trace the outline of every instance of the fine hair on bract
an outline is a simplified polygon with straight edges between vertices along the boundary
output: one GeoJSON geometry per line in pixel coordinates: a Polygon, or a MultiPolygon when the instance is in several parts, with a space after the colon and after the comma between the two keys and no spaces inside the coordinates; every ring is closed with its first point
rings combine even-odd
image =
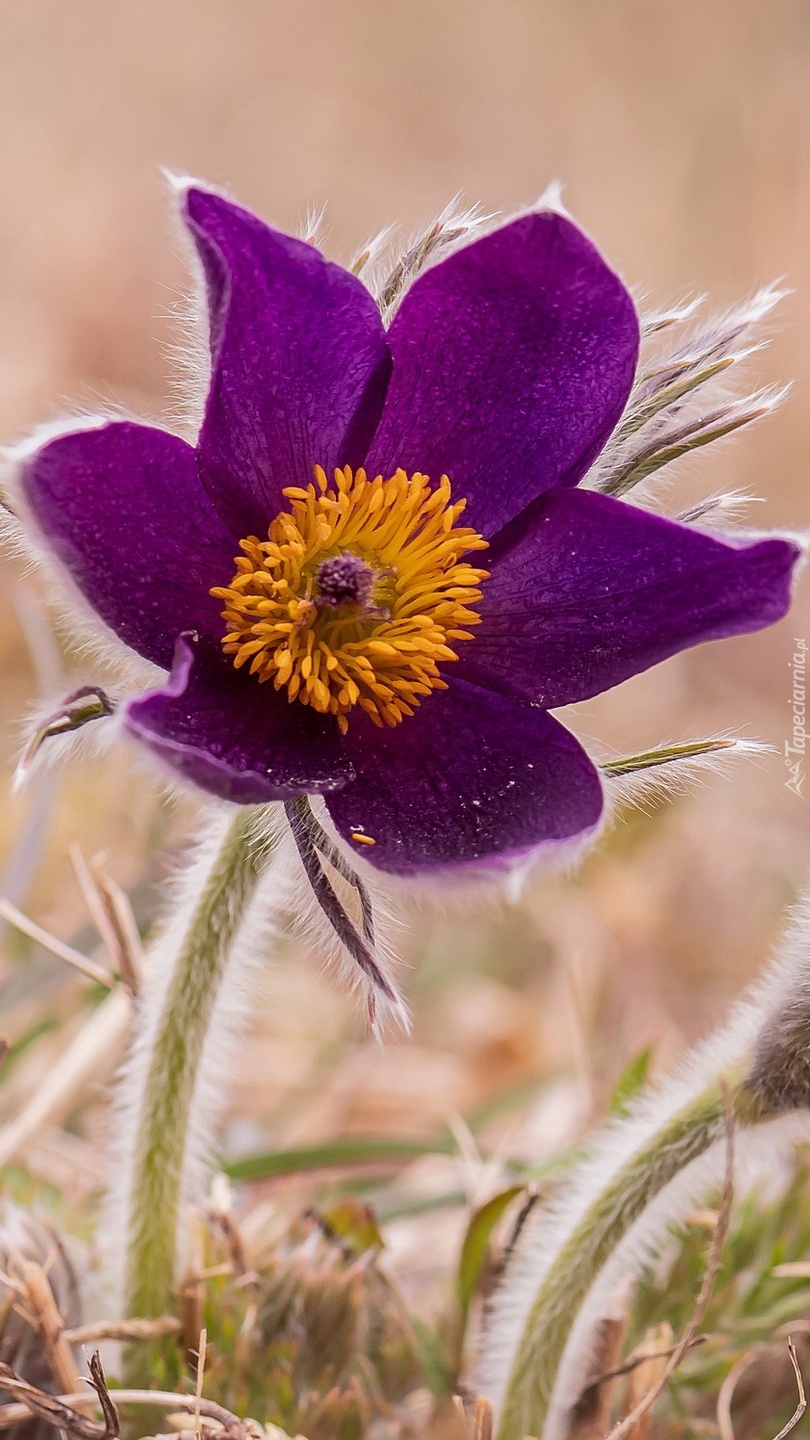
{"type": "MultiPolygon", "coordinates": [[[[633,1158],[646,1151],[655,1166],[655,1138],[661,1136],[660,1161],[666,1162],[666,1137],[673,1121],[718,1085],[740,1086],[750,1094],[754,1111],[765,1117],[749,1127],[742,1122],[735,1143],[735,1179],[741,1184],[772,1167],[774,1158],[810,1134],[810,895],[797,908],[785,939],[764,975],[734,1007],[727,1022],[688,1056],[675,1074],[656,1083],[634,1103],[627,1117],[610,1122],[592,1144],[588,1155],[560,1189],[534,1227],[527,1227],[489,1310],[478,1363],[477,1388],[494,1403],[496,1415],[503,1410],[515,1358],[542,1284],[571,1237],[587,1222],[588,1214],[633,1158]]],[[[608,1260],[595,1275],[567,1339],[542,1427],[532,1431],[541,1440],[566,1440],[571,1411],[590,1376],[589,1368],[600,1323],[610,1312],[618,1290],[629,1275],[636,1276],[667,1244],[673,1228],[723,1180],[725,1158],[722,1132],[715,1132],[704,1150],[663,1187],[634,1223],[623,1226],[621,1214],[615,1215],[617,1242],[608,1260]]],[[[538,1321],[537,1344],[543,1339],[538,1321]]],[[[544,1315],[546,1326],[555,1317],[544,1315]]]]}

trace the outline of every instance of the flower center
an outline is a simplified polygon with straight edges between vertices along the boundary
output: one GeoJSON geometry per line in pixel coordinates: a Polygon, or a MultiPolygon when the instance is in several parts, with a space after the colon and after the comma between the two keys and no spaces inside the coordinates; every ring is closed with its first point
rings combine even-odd
{"type": "Polygon", "coordinates": [[[347,552],[322,560],[315,573],[315,580],[317,595],[316,603],[337,610],[355,607],[366,609],[371,601],[376,575],[372,567],[357,555],[347,552]]]}
{"type": "Polygon", "coordinates": [[[337,469],[331,487],[323,468],[316,467],[314,485],[284,489],[291,506],[270,524],[267,540],[244,538],[231,585],[210,591],[225,602],[223,648],[238,669],[249,662],[250,672],[320,712],[334,714],[344,734],[350,711],[358,704],[377,725],[396,725],[435,689],[447,688],[438,664],[458,659],[453,643],[473,639],[467,627],[480,623],[474,605],[481,597],[480,585],[489,573],[464,561],[468,552],[486,548],[487,542],[475,531],[456,524],[467,502],[451,502],[450,482],[445,475],[434,489],[425,475],[398,470],[392,477],[369,479],[364,470],[337,469]]]}

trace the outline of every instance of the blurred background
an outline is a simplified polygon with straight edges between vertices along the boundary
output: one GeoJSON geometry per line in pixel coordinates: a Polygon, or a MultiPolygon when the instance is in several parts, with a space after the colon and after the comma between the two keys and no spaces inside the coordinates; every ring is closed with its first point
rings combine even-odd
{"type": "MultiPolygon", "coordinates": [[[[758,522],[807,527],[810,517],[810,18],[807,0],[681,0],[677,6],[638,0],[147,0],[0,0],[0,441],[9,442],[72,402],[119,401],[154,419],[171,403],[173,312],[185,282],[160,166],[209,178],[282,227],[298,228],[309,208],[326,205],[326,247],[342,260],[392,222],[406,238],[457,194],[492,211],[523,205],[559,178],[567,203],[638,293],[657,306],[702,291],[722,308],[781,276],[793,292],[780,308],[771,345],[750,362],[757,381],[795,383],[786,407],[759,427],[690,460],[676,479],[674,498],[736,486],[765,496],[758,522]]],[[[425,1135],[454,1117],[507,1116],[511,1146],[538,1157],[601,1108],[616,1078],[647,1044],[665,1064],[713,1020],[761,964],[810,868],[810,800],[789,792],[781,753],[790,728],[790,661],[795,637],[810,637],[810,590],[804,584],[791,619],[770,632],[691,652],[579,710],[574,725],[609,754],[727,730],[765,740],[780,752],[622,820],[578,878],[537,881],[521,899],[443,913],[437,905],[409,915],[401,939],[415,1032],[380,1051],[336,982],[293,934],[270,956],[252,1035],[241,1050],[226,1143],[229,1152],[321,1141],[337,1133],[425,1135]]],[[[63,939],[82,937],[89,918],[67,856],[71,843],[98,854],[148,918],[162,877],[194,822],[192,805],[168,810],[131,756],[119,752],[9,797],[10,772],[26,707],[84,671],[52,638],[36,580],[7,558],[0,562],[1,889],[63,939]]],[[[3,1031],[15,1046],[0,1116],[13,1114],[81,1023],[86,995],[80,983],[9,929],[0,961],[3,1031]]],[[[83,1091],[17,1157],[28,1178],[79,1199],[99,1183],[108,1055],[83,1091]]],[[[430,1160],[412,1183],[438,1186],[430,1160]]]]}

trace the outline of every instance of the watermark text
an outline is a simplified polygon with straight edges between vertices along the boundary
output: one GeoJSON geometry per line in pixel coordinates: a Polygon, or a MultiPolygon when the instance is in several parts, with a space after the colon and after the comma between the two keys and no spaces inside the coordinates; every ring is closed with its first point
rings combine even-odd
{"type": "Polygon", "coordinates": [[[791,696],[792,725],[791,736],[784,742],[784,763],[789,773],[785,783],[787,788],[804,799],[805,768],[808,744],[806,685],[807,653],[807,641],[803,638],[794,638],[794,650],[789,665],[792,677],[791,696]]]}

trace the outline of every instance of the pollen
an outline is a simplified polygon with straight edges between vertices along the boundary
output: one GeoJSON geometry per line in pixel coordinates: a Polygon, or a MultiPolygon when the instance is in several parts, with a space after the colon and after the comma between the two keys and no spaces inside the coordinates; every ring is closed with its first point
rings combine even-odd
{"type": "Polygon", "coordinates": [[[351,712],[358,706],[378,726],[396,726],[434,690],[448,688],[440,667],[459,658],[455,646],[474,638],[469,629],[481,621],[476,608],[487,573],[465,558],[488,544],[476,531],[457,524],[467,502],[452,501],[450,481],[444,475],[434,487],[426,475],[398,470],[391,478],[369,478],[364,470],[337,469],[331,483],[322,467],[316,467],[314,484],[284,489],[290,507],[272,520],[266,541],[252,535],[241,541],[232,583],[210,591],[225,604],[223,648],[234,664],[316,711],[335,715],[341,731],[346,732],[351,712]]]}

